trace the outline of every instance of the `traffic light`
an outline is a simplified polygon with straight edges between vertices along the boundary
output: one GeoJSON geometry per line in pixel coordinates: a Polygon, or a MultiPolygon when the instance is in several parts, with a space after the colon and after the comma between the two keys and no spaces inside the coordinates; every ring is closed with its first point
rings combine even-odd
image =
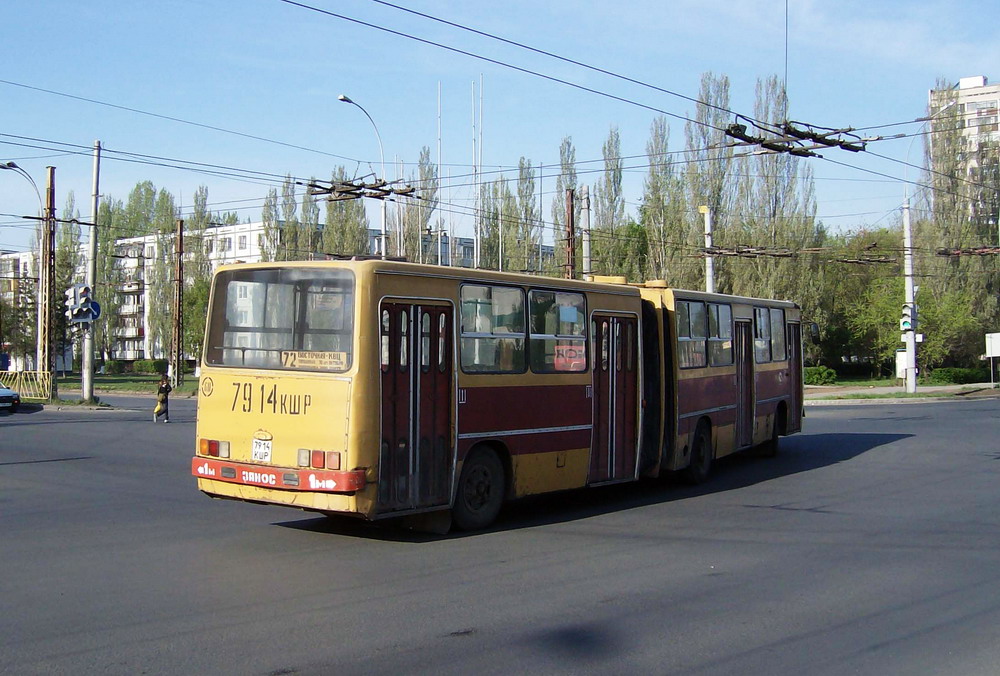
{"type": "Polygon", "coordinates": [[[81,318],[77,321],[87,322],[91,321],[93,316],[91,304],[92,304],[92,288],[87,284],[77,285],[78,291],[78,304],[79,308],[78,317],[81,318]]]}
{"type": "Polygon", "coordinates": [[[79,304],[78,290],[78,286],[73,286],[65,290],[66,301],[65,302],[66,307],[65,314],[68,319],[72,322],[73,320],[75,311],[79,304]]]}
{"type": "Polygon", "coordinates": [[[67,308],[66,315],[71,323],[87,323],[93,321],[97,314],[95,311],[96,306],[91,297],[92,289],[89,285],[83,284],[78,284],[66,291],[67,300],[66,301],[67,308]]]}
{"type": "Polygon", "coordinates": [[[899,325],[901,331],[906,332],[916,330],[916,310],[915,305],[905,304],[902,309],[902,313],[899,325]]]}

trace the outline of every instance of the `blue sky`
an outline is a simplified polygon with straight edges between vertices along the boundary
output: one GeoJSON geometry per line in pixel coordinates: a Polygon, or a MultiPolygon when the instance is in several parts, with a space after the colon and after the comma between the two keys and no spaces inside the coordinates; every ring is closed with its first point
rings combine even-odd
{"type": "MultiPolygon", "coordinates": [[[[522,155],[552,174],[562,137],[572,136],[579,161],[598,160],[611,125],[619,128],[623,155],[643,155],[654,112],[275,0],[153,2],[8,0],[0,8],[0,135],[0,161],[16,161],[43,188],[46,164],[57,166],[57,206],[72,189],[83,217],[89,217],[92,161],[87,148],[99,139],[107,149],[280,175],[327,177],[337,164],[360,176],[379,169],[379,149],[372,126],[357,108],[336,101],[342,92],[365,107],[380,128],[389,178],[395,178],[397,157],[409,174],[425,144],[437,160],[439,84],[441,92],[442,179],[467,174],[472,160],[473,84],[483,80],[483,161],[486,171],[515,168],[522,155]],[[153,113],[160,118],[39,91],[47,90],[153,113]]],[[[787,71],[791,118],[828,127],[862,127],[910,121],[925,114],[927,92],[940,76],[953,83],[968,75],[1000,76],[1000,34],[995,1],[788,0],[787,71]]],[[[398,0],[396,4],[578,60],[694,98],[704,71],[730,77],[732,110],[751,114],[756,80],[785,73],[785,3],[780,0],[640,0],[615,3],[510,0],[504,3],[398,0]]],[[[366,0],[304,0],[306,4],[569,81],[681,116],[692,116],[695,104],[479,37],[366,0]]],[[[854,168],[813,159],[819,217],[835,229],[890,222],[903,194],[904,166],[869,155],[825,150],[824,156],[854,168]]],[[[107,152],[101,168],[101,193],[123,199],[140,179],[171,191],[187,212],[197,186],[208,185],[210,205],[257,221],[270,181],[250,181],[115,159],[107,152]]],[[[2,171],[0,185],[0,250],[26,250],[30,226],[11,216],[37,213],[37,199],[29,184],[13,172],[2,171]]],[[[919,164],[922,143],[906,139],[869,144],[876,153],[919,164]]],[[[466,179],[441,196],[465,211],[473,194],[466,179]]],[[[626,177],[626,197],[633,214],[641,194],[643,168],[626,177]]],[[[670,117],[671,150],[684,149],[684,122],[670,117]]],[[[548,218],[555,179],[542,178],[544,216],[548,218]]],[[[378,208],[368,205],[372,227],[378,226],[378,208]]],[[[916,132],[919,123],[883,132],[916,132]]],[[[455,216],[458,235],[468,225],[455,216]]]]}

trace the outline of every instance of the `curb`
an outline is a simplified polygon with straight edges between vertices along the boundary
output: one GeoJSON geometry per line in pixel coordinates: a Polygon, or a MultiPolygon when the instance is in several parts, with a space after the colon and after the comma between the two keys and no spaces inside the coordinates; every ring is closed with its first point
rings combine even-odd
{"type": "Polygon", "coordinates": [[[879,397],[852,399],[804,399],[804,406],[830,406],[883,404],[887,403],[912,404],[964,401],[995,400],[1000,398],[1000,394],[968,396],[954,395],[942,397],[938,396],[900,398],[890,397],[879,397]]]}

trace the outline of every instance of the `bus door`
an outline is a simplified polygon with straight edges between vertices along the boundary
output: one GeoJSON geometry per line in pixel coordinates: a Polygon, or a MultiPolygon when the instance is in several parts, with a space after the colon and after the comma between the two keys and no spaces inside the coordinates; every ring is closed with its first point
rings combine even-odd
{"type": "Polygon", "coordinates": [[[735,342],[736,381],[738,399],[736,425],[736,448],[743,448],[752,445],[753,439],[753,427],[755,412],[753,334],[751,322],[737,321],[735,325],[735,342]]]}
{"type": "Polygon", "coordinates": [[[592,386],[594,407],[591,458],[589,482],[594,483],[632,479],[636,470],[637,433],[638,353],[638,323],[636,318],[596,314],[592,318],[593,372],[592,386]]]}
{"type": "Polygon", "coordinates": [[[380,512],[403,511],[448,504],[453,452],[451,427],[453,354],[452,306],[415,302],[386,302],[380,306],[381,395],[381,437],[378,494],[380,512]]]}
{"type": "Polygon", "coordinates": [[[796,323],[788,323],[787,328],[787,343],[789,350],[789,364],[791,395],[786,422],[786,433],[801,432],[803,399],[803,385],[801,325],[796,323]]]}

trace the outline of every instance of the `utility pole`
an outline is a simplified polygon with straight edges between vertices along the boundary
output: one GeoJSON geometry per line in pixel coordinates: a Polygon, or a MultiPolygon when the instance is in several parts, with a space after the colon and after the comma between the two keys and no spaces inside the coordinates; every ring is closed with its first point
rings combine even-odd
{"type": "MultiPolygon", "coordinates": [[[[699,212],[704,214],[704,233],[706,250],[711,250],[713,245],[712,234],[712,209],[708,206],[699,206],[699,212]]],[[[706,292],[711,293],[715,293],[714,266],[714,260],[710,252],[706,254],[706,292]]]]}
{"type": "Polygon", "coordinates": [[[172,386],[177,387],[183,383],[183,320],[182,316],[183,308],[183,231],[184,221],[179,219],[176,223],[174,283],[173,316],[173,325],[170,357],[172,377],[172,386]]]}
{"type": "Polygon", "coordinates": [[[55,227],[56,223],[55,206],[55,167],[47,166],[45,225],[42,241],[42,253],[39,272],[40,282],[39,298],[38,363],[38,372],[50,373],[50,382],[49,401],[59,398],[54,366],[52,333],[53,327],[52,317],[53,291],[55,268],[55,227]]]}
{"type": "MultiPolygon", "coordinates": [[[[904,282],[905,294],[904,317],[908,309],[911,314],[911,320],[915,313],[915,289],[913,281],[913,257],[912,234],[910,219],[909,200],[908,195],[904,201],[902,208],[903,231],[904,239],[904,282]]],[[[907,393],[915,393],[917,389],[916,327],[916,322],[913,320],[908,331],[901,325],[903,330],[902,339],[905,345],[905,387],[907,393]]]]}
{"type": "Polygon", "coordinates": [[[574,211],[574,188],[566,188],[565,193],[566,217],[566,263],[565,278],[570,279],[575,279],[575,234],[574,211]]]}
{"type": "MultiPolygon", "coordinates": [[[[101,144],[98,139],[94,144],[92,210],[88,249],[86,284],[91,288],[91,296],[96,299],[96,283],[97,229],[99,202],[99,179],[101,144]]],[[[83,323],[83,335],[81,377],[82,400],[86,402],[92,402],[94,398],[94,338],[95,334],[94,321],[83,323]]]]}
{"type": "Polygon", "coordinates": [[[589,188],[585,184],[581,189],[582,210],[581,217],[582,243],[583,267],[583,278],[590,281],[592,274],[591,245],[590,218],[590,207],[589,188]]]}

